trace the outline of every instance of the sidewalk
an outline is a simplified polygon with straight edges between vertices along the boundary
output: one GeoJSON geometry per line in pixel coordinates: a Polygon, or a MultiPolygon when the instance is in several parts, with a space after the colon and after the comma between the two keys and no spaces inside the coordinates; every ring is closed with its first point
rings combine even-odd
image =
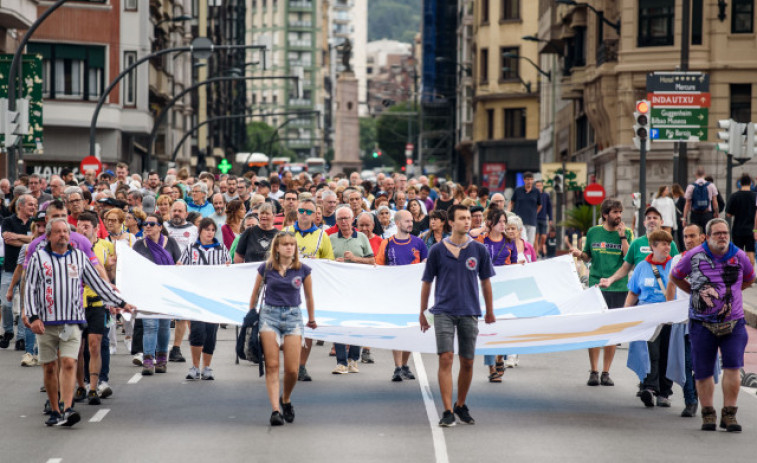
{"type": "Polygon", "coordinates": [[[749,337],[749,341],[746,348],[745,355],[745,364],[744,368],[747,373],[757,373],[757,288],[752,287],[744,291],[743,296],[745,318],[747,322],[747,329],[749,337]]]}

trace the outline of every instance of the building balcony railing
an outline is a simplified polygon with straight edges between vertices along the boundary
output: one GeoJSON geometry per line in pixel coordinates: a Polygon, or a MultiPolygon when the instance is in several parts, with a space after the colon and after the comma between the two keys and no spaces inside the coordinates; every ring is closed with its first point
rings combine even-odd
{"type": "Polygon", "coordinates": [[[618,53],[619,43],[617,39],[606,39],[598,46],[596,54],[596,58],[597,66],[600,66],[605,63],[610,62],[617,62],[618,58],[618,53]]]}
{"type": "Polygon", "coordinates": [[[298,107],[307,107],[312,106],[312,100],[310,99],[294,99],[294,98],[289,100],[289,106],[298,107]]]}
{"type": "Polygon", "coordinates": [[[314,3],[310,1],[290,1],[288,5],[290,12],[312,12],[314,3]]]}
{"type": "Polygon", "coordinates": [[[289,63],[290,68],[296,67],[300,67],[304,69],[307,69],[313,67],[312,62],[307,62],[296,60],[290,60],[289,63]]]}
{"type": "Polygon", "coordinates": [[[313,145],[313,141],[309,139],[296,139],[294,140],[288,140],[287,145],[291,148],[308,148],[312,146],[313,145]]]}
{"type": "Polygon", "coordinates": [[[306,29],[314,27],[312,21],[308,20],[292,20],[288,23],[290,28],[295,28],[306,29]]]}
{"type": "Polygon", "coordinates": [[[311,40],[305,40],[299,39],[301,40],[290,40],[287,42],[289,46],[289,48],[304,49],[310,49],[312,48],[312,44],[311,40]]]}
{"type": "Polygon", "coordinates": [[[311,128],[313,124],[314,123],[310,120],[306,119],[296,119],[289,123],[289,127],[296,128],[311,128]]]}

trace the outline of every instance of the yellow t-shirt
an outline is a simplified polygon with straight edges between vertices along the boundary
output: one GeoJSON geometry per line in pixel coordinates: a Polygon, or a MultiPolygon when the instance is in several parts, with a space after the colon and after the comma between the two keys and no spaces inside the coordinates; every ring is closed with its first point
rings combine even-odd
{"type": "Polygon", "coordinates": [[[315,258],[333,260],[335,259],[330,239],[328,235],[321,229],[314,231],[303,236],[300,232],[295,230],[293,226],[288,226],[281,231],[294,232],[300,256],[306,258],[315,258]]]}
{"type": "MultiPolygon", "coordinates": [[[[114,244],[104,239],[98,239],[92,249],[95,255],[104,268],[108,263],[110,257],[115,255],[115,249],[114,244]]],[[[84,292],[85,307],[103,307],[103,302],[98,300],[95,302],[89,303],[89,298],[100,298],[88,285],[85,285],[84,292]]]]}

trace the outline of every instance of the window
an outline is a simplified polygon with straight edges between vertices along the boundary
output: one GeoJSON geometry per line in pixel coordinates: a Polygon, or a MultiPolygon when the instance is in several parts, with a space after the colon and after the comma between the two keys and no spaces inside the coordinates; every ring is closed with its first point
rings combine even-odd
{"type": "Polygon", "coordinates": [[[500,47],[501,67],[500,81],[517,80],[519,79],[519,58],[506,57],[505,55],[519,55],[519,47],[500,47]]]}
{"type": "Polygon", "coordinates": [[[487,117],[487,139],[492,140],[490,139],[494,139],[494,110],[492,109],[487,109],[486,113],[487,117]]]}
{"type": "Polygon", "coordinates": [[[754,0],[732,0],[732,11],[731,20],[732,18],[731,32],[735,34],[738,33],[752,33],[754,30],[754,0]]]}
{"type": "Polygon", "coordinates": [[[730,117],[736,121],[742,123],[747,123],[751,121],[751,96],[752,98],[751,84],[730,84],[730,117]]]}
{"type": "Polygon", "coordinates": [[[501,20],[516,20],[520,19],[519,8],[520,0],[501,0],[501,20]]]}
{"type": "Polygon", "coordinates": [[[488,49],[480,49],[480,83],[488,83],[488,49]]]}
{"type": "Polygon", "coordinates": [[[674,44],[674,0],[639,0],[639,20],[638,43],[638,47],[659,46],[668,46],[674,44]]]}
{"type": "Polygon", "coordinates": [[[481,3],[481,23],[484,24],[488,24],[489,22],[489,10],[490,6],[489,4],[489,0],[482,0],[481,3]]]}
{"type": "Polygon", "coordinates": [[[54,99],[96,100],[102,93],[104,86],[105,46],[87,46],[63,44],[39,43],[30,43],[28,49],[30,53],[41,55],[43,59],[44,91],[44,97],[54,99]]]}
{"type": "Polygon", "coordinates": [[[526,108],[508,108],[504,110],[504,138],[526,138],[526,108]]]}
{"type": "Polygon", "coordinates": [[[701,45],[702,43],[703,10],[703,0],[693,0],[691,6],[691,45],[701,45]]]}
{"type": "Polygon", "coordinates": [[[138,9],[138,0],[125,0],[124,3],[124,9],[127,11],[137,11],[138,9]]]}
{"type": "MultiPolygon", "coordinates": [[[[124,94],[123,98],[124,106],[136,106],[136,69],[124,77],[124,94]]],[[[137,59],[137,51],[126,51],[124,54],[123,68],[125,69],[134,64],[137,59]]]]}

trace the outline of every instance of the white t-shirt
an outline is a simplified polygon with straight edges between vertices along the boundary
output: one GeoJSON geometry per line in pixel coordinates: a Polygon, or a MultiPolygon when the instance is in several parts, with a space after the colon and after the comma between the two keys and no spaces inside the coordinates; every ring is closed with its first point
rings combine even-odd
{"type": "Polygon", "coordinates": [[[656,198],[652,201],[651,206],[657,209],[662,216],[663,221],[662,225],[668,227],[672,227],[673,230],[677,230],[678,226],[677,225],[675,203],[671,197],[661,197],[660,198],[656,198]]]}
{"type": "Polygon", "coordinates": [[[198,237],[198,232],[197,227],[192,224],[187,222],[183,225],[176,227],[171,225],[170,222],[164,222],[164,225],[170,237],[176,241],[182,253],[192,244],[196,242],[198,237]]]}

